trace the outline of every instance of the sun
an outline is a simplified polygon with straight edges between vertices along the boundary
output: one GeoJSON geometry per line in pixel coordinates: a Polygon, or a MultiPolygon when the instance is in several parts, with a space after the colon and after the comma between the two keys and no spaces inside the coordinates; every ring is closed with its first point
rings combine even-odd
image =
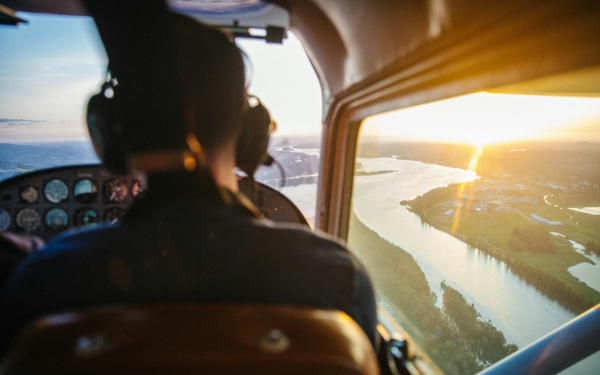
{"type": "Polygon", "coordinates": [[[372,135],[376,132],[382,141],[388,139],[425,142],[444,142],[472,144],[480,147],[484,145],[512,141],[549,139],[600,141],[600,98],[590,97],[567,97],[544,95],[518,95],[481,92],[468,95],[378,115],[367,119],[363,126],[363,132],[372,135]]]}

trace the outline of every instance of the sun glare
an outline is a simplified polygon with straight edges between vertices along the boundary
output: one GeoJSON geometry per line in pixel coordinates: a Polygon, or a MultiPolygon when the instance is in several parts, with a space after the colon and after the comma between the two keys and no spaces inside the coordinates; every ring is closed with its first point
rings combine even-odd
{"type": "MultiPolygon", "coordinates": [[[[468,166],[468,170],[478,173],[478,162],[486,145],[511,142],[531,141],[600,142],[600,97],[585,96],[531,95],[480,92],[473,94],[387,113],[369,118],[365,122],[361,130],[361,139],[380,143],[449,143],[474,145],[474,151],[468,166]]],[[[460,222],[462,213],[469,210],[472,204],[471,184],[462,183],[454,200],[464,206],[453,214],[452,234],[456,232],[460,222]]]]}
{"type": "Polygon", "coordinates": [[[481,92],[473,94],[383,114],[368,119],[364,127],[373,129],[382,140],[392,137],[412,141],[447,142],[481,145],[512,141],[541,139],[548,140],[577,140],[600,141],[600,98],[590,97],[574,97],[498,94],[481,92]]]}

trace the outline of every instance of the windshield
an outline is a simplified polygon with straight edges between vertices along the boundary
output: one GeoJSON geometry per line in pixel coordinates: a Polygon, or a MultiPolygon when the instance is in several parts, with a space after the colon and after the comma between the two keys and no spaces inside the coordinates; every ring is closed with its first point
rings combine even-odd
{"type": "Polygon", "coordinates": [[[88,99],[99,87],[106,71],[107,59],[93,21],[87,17],[80,17],[30,14],[24,13],[20,16],[29,22],[15,26],[0,26],[0,44],[3,54],[0,65],[0,180],[31,171],[59,166],[100,162],[93,151],[85,123],[84,110],[88,99]]]}
{"type": "Polygon", "coordinates": [[[278,129],[272,135],[269,147],[269,152],[280,166],[260,167],[256,174],[256,180],[279,190],[297,205],[314,227],[318,176],[320,160],[322,103],[320,85],[315,72],[300,42],[290,31],[282,45],[268,44],[261,40],[237,39],[237,44],[244,50],[251,60],[253,73],[247,93],[258,96],[267,107],[278,125],[278,129]]]}
{"type": "MultiPolygon", "coordinates": [[[[85,122],[85,111],[88,99],[98,92],[106,74],[107,56],[92,18],[19,13],[29,23],[16,26],[0,26],[0,44],[3,54],[0,65],[0,181],[24,173],[53,167],[100,162],[93,150],[85,122]]],[[[270,151],[282,168],[276,166],[261,168],[257,174],[257,180],[280,190],[292,200],[314,224],[321,132],[321,91],[317,77],[299,41],[291,32],[282,44],[268,44],[261,40],[237,40],[238,45],[246,52],[250,62],[249,93],[258,96],[269,109],[279,125],[271,140],[270,151]]]]}

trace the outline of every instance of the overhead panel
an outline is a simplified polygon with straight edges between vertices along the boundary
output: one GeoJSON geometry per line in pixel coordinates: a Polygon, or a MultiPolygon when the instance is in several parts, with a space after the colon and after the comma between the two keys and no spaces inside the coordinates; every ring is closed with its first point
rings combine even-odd
{"type": "Polygon", "coordinates": [[[208,0],[167,0],[170,10],[192,16],[201,22],[226,28],[237,37],[264,39],[268,42],[280,43],[286,37],[286,33],[290,23],[290,17],[287,11],[280,6],[257,0],[218,0],[214,1],[208,0]]]}
{"type": "Polygon", "coordinates": [[[11,9],[0,4],[0,25],[17,25],[21,22],[27,23],[27,21],[18,17],[16,17],[15,12],[11,9]]]}

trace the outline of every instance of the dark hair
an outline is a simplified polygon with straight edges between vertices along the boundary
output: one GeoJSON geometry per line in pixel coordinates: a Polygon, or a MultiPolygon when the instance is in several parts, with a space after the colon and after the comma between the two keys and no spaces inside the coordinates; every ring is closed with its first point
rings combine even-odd
{"type": "Polygon", "coordinates": [[[194,129],[200,143],[209,152],[217,149],[226,143],[238,139],[241,129],[242,119],[247,103],[244,72],[244,65],[242,53],[228,35],[216,28],[202,24],[187,16],[173,13],[172,18],[175,27],[177,64],[184,99],[186,122],[194,129]]]}

